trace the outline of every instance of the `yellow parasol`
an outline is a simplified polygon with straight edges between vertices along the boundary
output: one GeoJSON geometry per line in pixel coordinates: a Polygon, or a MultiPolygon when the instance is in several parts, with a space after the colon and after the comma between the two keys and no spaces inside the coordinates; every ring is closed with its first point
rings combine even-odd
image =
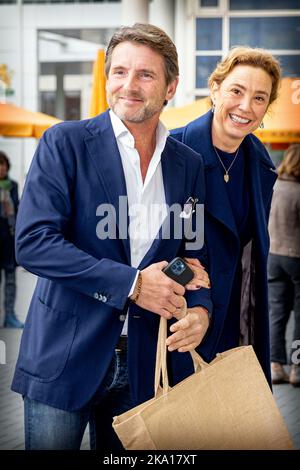
{"type": "Polygon", "coordinates": [[[31,137],[40,138],[46,129],[61,121],[60,120],[51,116],[38,112],[32,112],[9,103],[0,103],[0,135],[7,137],[31,137]]]}
{"type": "Polygon", "coordinates": [[[99,50],[93,67],[93,73],[92,92],[89,111],[89,117],[93,117],[105,111],[108,107],[106,99],[106,91],[105,87],[106,83],[105,70],[105,54],[104,50],[99,50]]]}

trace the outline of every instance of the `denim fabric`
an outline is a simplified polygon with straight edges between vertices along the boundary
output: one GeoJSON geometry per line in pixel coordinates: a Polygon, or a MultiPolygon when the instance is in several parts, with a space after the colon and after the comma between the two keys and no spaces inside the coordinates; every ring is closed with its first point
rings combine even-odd
{"type": "Polygon", "coordinates": [[[293,335],[293,340],[300,340],[300,258],[289,257],[270,253],[268,261],[268,276],[269,298],[270,322],[271,354],[271,361],[282,364],[286,364],[289,360],[286,353],[285,336],[286,327],[291,311],[294,310],[295,324],[293,335]]]}
{"type": "Polygon", "coordinates": [[[115,351],[115,355],[107,372],[104,382],[91,401],[83,409],[76,411],[67,411],[55,408],[28,398],[24,396],[25,436],[25,449],[30,450],[79,450],[86,427],[89,422],[90,434],[90,447],[105,452],[118,452],[124,450],[112,427],[112,417],[126,411],[134,406],[130,396],[127,366],[127,351],[115,351]]]}

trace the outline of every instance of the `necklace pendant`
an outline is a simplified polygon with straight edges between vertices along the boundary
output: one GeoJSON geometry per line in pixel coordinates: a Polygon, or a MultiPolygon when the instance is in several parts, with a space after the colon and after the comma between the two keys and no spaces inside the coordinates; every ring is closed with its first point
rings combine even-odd
{"type": "Polygon", "coordinates": [[[229,180],[229,175],[230,174],[226,173],[224,175],[224,180],[227,184],[229,180]]]}

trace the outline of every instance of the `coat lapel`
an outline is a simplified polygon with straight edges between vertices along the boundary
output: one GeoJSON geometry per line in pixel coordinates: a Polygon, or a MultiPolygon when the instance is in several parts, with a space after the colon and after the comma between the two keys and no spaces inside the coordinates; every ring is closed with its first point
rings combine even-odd
{"type": "Polygon", "coordinates": [[[205,164],[206,184],[205,210],[224,225],[238,238],[238,234],[236,225],[223,179],[223,175],[212,144],[211,129],[212,114],[210,110],[206,115],[199,118],[187,126],[184,138],[184,143],[189,146],[202,155],[205,164]]]}
{"type": "Polygon", "coordinates": [[[116,213],[116,222],[119,232],[119,237],[123,243],[128,261],[130,264],[130,249],[128,233],[128,206],[126,185],[122,163],[118,148],[111,124],[108,111],[89,121],[86,127],[90,134],[85,140],[88,152],[92,160],[97,174],[109,200],[115,209],[116,213]],[[122,206],[119,199],[120,195],[124,197],[122,206]],[[123,214],[126,209],[126,215],[123,214]],[[123,222],[120,224],[120,219],[123,222]]]}
{"type": "MultiPolygon", "coordinates": [[[[211,129],[212,114],[210,110],[207,114],[194,121],[187,126],[183,137],[183,141],[201,154],[205,163],[206,181],[206,193],[207,193],[205,209],[208,212],[226,226],[238,237],[237,229],[224,183],[221,169],[214,153],[210,129],[211,129]]],[[[267,153],[262,151],[260,142],[253,135],[245,136],[243,147],[247,160],[247,172],[249,172],[250,195],[254,221],[254,226],[257,233],[257,240],[263,241],[268,239],[268,232],[266,210],[271,200],[272,189],[277,177],[274,166],[267,153]]],[[[261,250],[266,255],[267,245],[262,243],[261,250]]]]}
{"type": "Polygon", "coordinates": [[[245,153],[249,156],[247,166],[250,176],[250,193],[252,209],[252,213],[255,220],[253,226],[256,233],[256,239],[264,256],[267,256],[268,252],[268,245],[264,242],[269,239],[268,232],[268,217],[266,216],[266,212],[271,201],[272,189],[277,178],[275,168],[271,161],[266,159],[264,154],[260,151],[255,151],[256,146],[255,143],[250,136],[246,137],[244,142],[245,148],[245,153]]]}

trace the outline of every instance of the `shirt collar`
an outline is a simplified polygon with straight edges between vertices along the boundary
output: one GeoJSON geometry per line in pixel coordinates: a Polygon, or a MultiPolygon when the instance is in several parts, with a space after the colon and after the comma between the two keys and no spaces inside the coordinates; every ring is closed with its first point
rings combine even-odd
{"type": "MultiPolygon", "coordinates": [[[[119,117],[110,109],[109,113],[114,134],[117,140],[121,142],[128,147],[134,148],[135,144],[134,138],[128,129],[119,117]]],[[[167,138],[170,133],[161,121],[159,121],[156,132],[156,150],[162,152],[165,146],[167,138]]]]}

